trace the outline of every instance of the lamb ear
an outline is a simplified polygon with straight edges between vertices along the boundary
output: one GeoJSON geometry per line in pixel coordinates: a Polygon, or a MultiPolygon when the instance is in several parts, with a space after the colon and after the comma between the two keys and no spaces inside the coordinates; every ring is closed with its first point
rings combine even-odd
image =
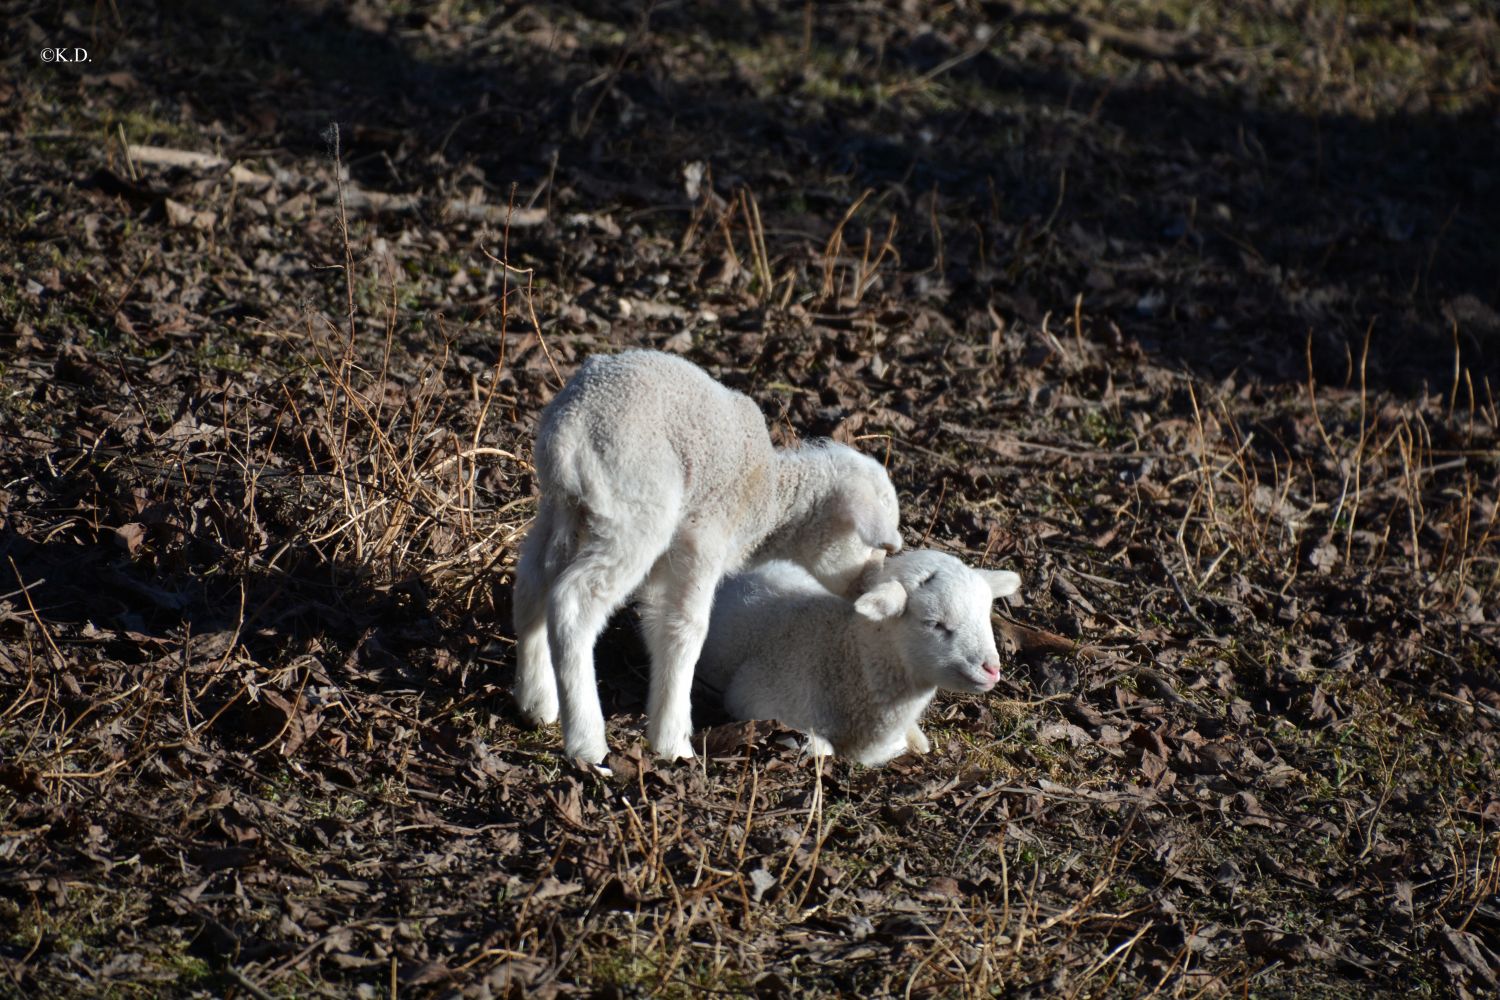
{"type": "Polygon", "coordinates": [[[904,612],[907,601],[907,592],[899,581],[891,580],[877,586],[861,595],[854,603],[855,611],[869,620],[878,622],[895,618],[904,612]]]}
{"type": "Polygon", "coordinates": [[[984,578],[990,589],[993,598],[998,599],[1017,592],[1021,585],[1021,579],[1016,573],[1008,571],[1000,571],[978,570],[977,572],[984,578]]]}

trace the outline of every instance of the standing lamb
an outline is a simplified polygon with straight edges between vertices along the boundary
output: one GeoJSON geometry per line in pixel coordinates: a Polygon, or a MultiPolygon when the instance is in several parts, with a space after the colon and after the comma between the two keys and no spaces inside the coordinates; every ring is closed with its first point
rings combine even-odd
{"type": "Polygon", "coordinates": [[[840,593],[900,545],[897,496],[882,465],[850,448],[828,441],[778,451],[772,444],[762,415],[752,399],[722,386],[689,361],[658,352],[633,351],[588,359],[543,413],[533,456],[543,500],[520,554],[512,599],[519,654],[515,695],[522,711],[538,725],[561,718],[565,753],[597,764],[608,752],[593,663],[593,647],[610,614],[635,594],[651,659],[647,736],[652,750],[667,758],[692,756],[690,694],[693,672],[708,626],[715,588],[725,574],[748,562],[787,558],[807,568],[822,584],[840,593]]]}
{"type": "Polygon", "coordinates": [[[721,691],[726,709],[739,719],[774,719],[809,735],[809,751],[819,755],[835,752],[867,765],[880,765],[909,749],[924,754],[931,746],[917,723],[938,689],[985,693],[995,685],[1001,668],[990,622],[990,603],[1019,589],[1020,579],[1014,572],[973,570],[951,555],[921,549],[893,556],[868,576],[866,590],[853,602],[829,591],[799,566],[777,561],[729,578],[719,590],[697,672],[705,685],[721,691]]]}

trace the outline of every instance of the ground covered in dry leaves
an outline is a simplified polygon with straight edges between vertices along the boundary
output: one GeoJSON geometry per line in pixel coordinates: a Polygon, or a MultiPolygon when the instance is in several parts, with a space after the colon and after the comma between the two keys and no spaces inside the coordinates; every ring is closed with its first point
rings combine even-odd
{"type": "Polygon", "coordinates": [[[1495,12],[1481,3],[829,3],[230,3],[7,3],[0,111],[0,994],[22,996],[1481,996],[1500,989],[1500,625],[1496,507],[1500,421],[1500,143],[1495,12]],[[992,697],[940,697],[930,716],[934,753],[877,770],[801,759],[788,733],[700,712],[700,758],[668,766],[641,757],[645,659],[624,616],[599,647],[612,747],[609,776],[559,758],[555,732],[528,732],[510,702],[509,570],[535,503],[526,461],[538,411],[582,357],[637,344],[680,352],[759,400],[780,439],[833,434],[886,459],[904,503],[907,539],[1024,575],[1023,598],[997,617],[1013,667],[992,697]],[[42,63],[43,46],[87,48],[89,63],[42,63]]]}

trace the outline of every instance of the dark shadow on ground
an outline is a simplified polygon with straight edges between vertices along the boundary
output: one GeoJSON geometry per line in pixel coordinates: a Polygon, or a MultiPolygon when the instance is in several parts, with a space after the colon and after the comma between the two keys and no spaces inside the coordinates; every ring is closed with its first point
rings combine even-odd
{"type": "MultiPolygon", "coordinates": [[[[413,578],[380,585],[369,570],[329,558],[287,524],[274,527],[277,538],[293,538],[266,566],[263,558],[248,569],[225,536],[242,543],[251,535],[214,510],[243,510],[244,495],[231,488],[195,489],[192,497],[157,482],[158,499],[131,521],[107,500],[93,516],[65,516],[87,498],[141,496],[148,491],[117,469],[106,473],[59,453],[54,459],[75,469],[65,476],[49,476],[43,463],[0,463],[9,481],[32,481],[33,510],[49,509],[63,516],[44,542],[0,524],[0,592],[9,594],[21,613],[0,626],[0,639],[31,636],[30,659],[38,665],[52,662],[45,646],[61,651],[81,678],[114,661],[136,671],[181,670],[196,662],[191,685],[210,694],[198,707],[211,714],[241,693],[242,651],[248,662],[278,670],[301,664],[366,692],[410,687],[453,700],[511,679],[490,667],[485,644],[494,624],[439,607],[421,580],[413,578]],[[121,525],[97,525],[98,514],[121,525]]],[[[611,622],[599,641],[601,697],[609,714],[644,712],[649,662],[631,612],[622,611],[611,622]]],[[[247,701],[217,727],[220,734],[240,732],[259,744],[268,721],[247,701]]],[[[509,622],[509,587],[494,596],[501,620],[509,622]]],[[[520,719],[508,696],[489,702],[494,710],[520,719]]],[[[274,474],[259,482],[265,493],[278,488],[274,474]]]]}
{"type": "MultiPolygon", "coordinates": [[[[196,708],[210,715],[233,703],[237,707],[216,726],[220,735],[240,735],[258,744],[282,722],[282,717],[263,718],[255,697],[242,701],[246,662],[278,670],[308,667],[327,683],[326,663],[339,682],[367,692],[409,687],[457,697],[480,642],[478,630],[441,625],[424,587],[415,580],[380,586],[358,568],[331,562],[305,543],[282,552],[275,569],[237,567],[237,555],[224,545],[217,525],[193,524],[190,509],[201,513],[206,505],[201,495],[171,512],[159,501],[142,521],[111,528],[68,517],[41,543],[7,526],[0,530],[0,572],[19,612],[4,629],[6,637],[26,635],[32,665],[51,666],[50,648],[63,653],[72,678],[87,681],[112,663],[124,664],[145,682],[162,672],[184,676],[198,693],[196,708]]],[[[71,490],[62,489],[49,498],[54,510],[67,511],[71,490]]],[[[22,472],[42,483],[48,478],[35,466],[22,472]]]]}
{"type": "MultiPolygon", "coordinates": [[[[675,234],[687,225],[681,167],[707,161],[721,193],[747,184],[761,201],[772,254],[820,245],[860,190],[874,188],[870,224],[899,213],[902,271],[928,273],[898,290],[934,301],[960,324],[989,308],[1030,322],[1070,312],[1078,294],[1100,337],[1120,334],[1184,366],[1219,376],[1236,368],[1273,381],[1305,378],[1304,345],[1310,334],[1323,380],[1350,378],[1366,331],[1374,323],[1369,381],[1403,392],[1449,384],[1455,341],[1477,381],[1500,363],[1500,263],[1493,234],[1500,229],[1500,143],[1492,106],[1463,116],[1401,115],[1374,119],[1289,113],[1250,92],[1203,93],[1177,68],[1143,61],[1134,77],[1105,84],[1073,74],[1053,49],[1020,59],[1001,43],[1024,26],[1005,5],[991,5],[996,42],[974,54],[940,34],[902,26],[897,15],[820,12],[805,26],[802,7],[755,4],[654,9],[644,32],[641,11],[584,3],[480,11],[468,27],[416,9],[396,23],[354,6],[243,2],[215,6],[165,2],[122,9],[123,26],[91,25],[95,47],[166,104],[182,101],[222,128],[213,141],[239,155],[283,148],[317,151],[327,121],[343,122],[346,159],[356,179],[394,191],[469,170],[502,200],[514,182],[524,197],[552,178],[545,196],[573,207],[614,208],[675,234]],[[877,87],[861,69],[872,65],[940,75],[959,102],[945,106],[877,87]],[[781,57],[810,28],[801,67],[781,57]],[[764,45],[766,59],[734,61],[734,55],[764,45]]],[[[584,261],[579,270],[596,283],[631,277],[584,261]]]]}

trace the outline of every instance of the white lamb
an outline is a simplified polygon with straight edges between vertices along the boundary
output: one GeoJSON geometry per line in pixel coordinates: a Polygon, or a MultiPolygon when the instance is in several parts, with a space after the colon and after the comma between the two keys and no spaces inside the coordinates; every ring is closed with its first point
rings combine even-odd
{"type": "Polygon", "coordinates": [[[520,554],[513,599],[518,651],[516,698],[525,716],[541,725],[561,718],[565,753],[597,764],[608,752],[593,663],[593,645],[611,613],[635,595],[651,660],[647,737],[653,751],[668,758],[692,756],[690,694],[694,669],[708,625],[715,588],[723,576],[746,563],[788,558],[804,566],[823,584],[840,594],[900,545],[897,496],[882,465],[846,446],[827,441],[782,451],[773,448],[762,414],[750,398],[728,389],[686,360],[658,352],[634,351],[588,359],[542,414],[533,460],[543,500],[520,554]]]}
{"type": "Polygon", "coordinates": [[[924,754],[931,746],[917,723],[938,689],[985,693],[998,681],[1000,666],[990,619],[991,602],[1019,590],[1020,578],[1013,572],[970,569],[952,555],[922,549],[892,556],[867,576],[864,591],[854,602],[827,590],[799,566],[777,561],[728,578],[719,590],[697,674],[706,686],[721,691],[726,709],[739,719],[773,719],[809,735],[809,750],[818,756],[836,752],[867,765],[880,765],[909,749],[924,754]]]}

